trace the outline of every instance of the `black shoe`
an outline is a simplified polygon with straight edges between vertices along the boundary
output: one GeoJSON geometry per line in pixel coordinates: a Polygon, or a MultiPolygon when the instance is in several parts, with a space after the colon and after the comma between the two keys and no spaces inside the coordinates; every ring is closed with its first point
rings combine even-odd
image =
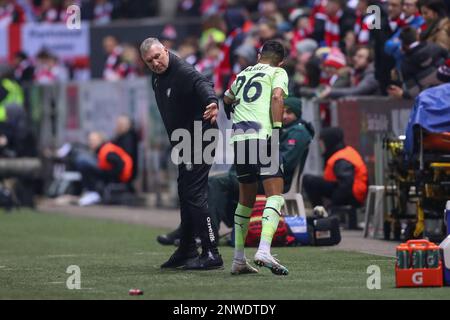
{"type": "Polygon", "coordinates": [[[157,239],[158,242],[163,245],[174,245],[175,243],[175,241],[179,240],[181,231],[180,228],[178,228],[173,231],[167,234],[161,235],[158,236],[157,239]]]}
{"type": "MultiPolygon", "coordinates": [[[[197,248],[200,248],[201,246],[201,242],[200,238],[196,237],[195,240],[195,244],[197,248]]],[[[180,246],[180,242],[181,240],[182,239],[179,238],[175,239],[173,244],[178,247],[180,246]]]]}
{"type": "Polygon", "coordinates": [[[183,268],[183,269],[188,270],[207,270],[223,268],[223,261],[221,255],[212,251],[213,250],[208,250],[204,252],[201,255],[195,259],[190,260],[183,268]]]}
{"type": "Polygon", "coordinates": [[[184,248],[178,248],[167,261],[163,264],[161,266],[162,269],[169,268],[177,268],[186,265],[186,263],[193,259],[197,259],[199,255],[198,252],[196,248],[182,249],[184,248]]]}

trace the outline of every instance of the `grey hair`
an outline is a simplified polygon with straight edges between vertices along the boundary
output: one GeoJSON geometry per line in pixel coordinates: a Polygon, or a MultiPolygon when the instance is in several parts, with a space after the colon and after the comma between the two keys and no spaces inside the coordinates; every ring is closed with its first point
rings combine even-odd
{"type": "Polygon", "coordinates": [[[141,44],[140,47],[140,51],[142,57],[153,45],[157,45],[163,47],[162,43],[158,40],[160,39],[150,37],[150,38],[145,39],[141,44]]]}

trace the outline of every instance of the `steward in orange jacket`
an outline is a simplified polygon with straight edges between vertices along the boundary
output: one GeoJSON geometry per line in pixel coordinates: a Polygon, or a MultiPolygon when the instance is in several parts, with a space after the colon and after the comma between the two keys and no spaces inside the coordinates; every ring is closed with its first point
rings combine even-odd
{"type": "Polygon", "coordinates": [[[111,177],[119,181],[124,183],[128,183],[131,179],[133,174],[133,160],[124,149],[110,142],[107,142],[100,146],[97,152],[98,166],[100,170],[104,171],[108,171],[111,177]]]}
{"type": "Polygon", "coordinates": [[[306,193],[313,206],[322,205],[323,198],[331,200],[331,206],[336,205],[346,205],[361,206],[366,199],[368,187],[368,175],[366,166],[361,156],[354,148],[345,145],[342,128],[327,128],[322,130],[320,137],[320,141],[321,145],[324,150],[323,154],[325,162],[325,168],[323,177],[308,175],[303,176],[303,189],[306,193]]]}
{"type": "Polygon", "coordinates": [[[100,183],[105,184],[113,182],[119,182],[127,184],[131,182],[133,175],[133,160],[129,154],[123,149],[115,144],[110,142],[105,142],[103,135],[98,132],[91,132],[89,135],[89,148],[94,153],[95,158],[84,159],[78,159],[76,166],[82,177],[83,194],[79,201],[79,205],[84,206],[90,205],[101,202],[101,196],[98,192],[98,187],[100,183]]]}

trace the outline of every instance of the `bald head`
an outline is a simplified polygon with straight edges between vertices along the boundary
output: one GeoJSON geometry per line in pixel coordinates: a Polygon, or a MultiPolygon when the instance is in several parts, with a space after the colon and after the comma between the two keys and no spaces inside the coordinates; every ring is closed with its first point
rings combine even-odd
{"type": "Polygon", "coordinates": [[[131,120],[128,116],[124,115],[122,115],[118,117],[116,121],[116,134],[121,135],[127,133],[131,128],[132,124],[131,120]]]}
{"type": "Polygon", "coordinates": [[[105,141],[105,137],[103,133],[95,131],[94,131],[90,133],[88,138],[88,142],[90,150],[94,151],[98,149],[105,141]]]}
{"type": "Polygon", "coordinates": [[[162,45],[160,41],[156,38],[146,38],[142,43],[140,47],[140,51],[142,59],[152,72],[159,74],[163,73],[167,70],[169,62],[169,52],[167,48],[162,45]]]}

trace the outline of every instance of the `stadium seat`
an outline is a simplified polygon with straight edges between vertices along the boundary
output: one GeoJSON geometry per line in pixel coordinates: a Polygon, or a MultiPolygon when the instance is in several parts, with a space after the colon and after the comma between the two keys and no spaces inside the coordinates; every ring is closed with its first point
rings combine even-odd
{"type": "Polygon", "coordinates": [[[370,185],[369,188],[366,204],[365,214],[364,221],[364,230],[363,234],[366,239],[369,235],[369,229],[372,229],[371,233],[373,238],[382,238],[384,233],[383,232],[384,217],[385,205],[384,198],[385,186],[370,185]],[[371,216],[373,217],[371,222],[371,216]]]}
{"type": "Polygon", "coordinates": [[[286,215],[297,215],[301,216],[306,217],[306,213],[303,198],[301,194],[301,180],[302,176],[300,174],[300,163],[295,170],[289,191],[283,195],[285,202],[285,209],[286,215]]]}

